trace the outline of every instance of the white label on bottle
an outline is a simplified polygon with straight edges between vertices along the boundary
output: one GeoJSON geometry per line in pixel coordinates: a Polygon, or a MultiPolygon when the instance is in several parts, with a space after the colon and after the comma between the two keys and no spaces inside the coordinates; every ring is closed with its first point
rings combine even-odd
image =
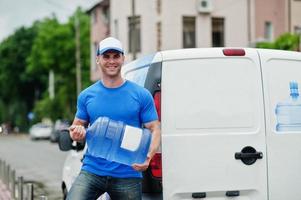
{"type": "Polygon", "coordinates": [[[136,151],[138,148],[139,147],[142,136],[142,129],[130,126],[126,126],[125,128],[124,135],[122,140],[121,147],[122,148],[132,151],[136,151]]]}

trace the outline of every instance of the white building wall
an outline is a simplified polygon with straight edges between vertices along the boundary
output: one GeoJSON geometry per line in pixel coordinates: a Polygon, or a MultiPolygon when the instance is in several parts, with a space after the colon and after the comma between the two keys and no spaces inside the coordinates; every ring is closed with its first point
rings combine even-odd
{"type": "MultiPolygon", "coordinates": [[[[249,46],[248,35],[247,0],[212,0],[213,10],[210,14],[201,14],[197,12],[196,5],[197,0],[161,0],[161,12],[160,16],[157,12],[156,6],[157,0],[135,0],[136,8],[135,10],[137,15],[141,16],[141,52],[136,55],[138,57],[152,53],[157,52],[157,32],[156,23],[161,22],[162,37],[161,40],[162,41],[161,50],[176,49],[182,48],[182,33],[183,35],[182,20],[182,16],[192,16],[196,17],[196,47],[211,47],[211,17],[223,17],[225,21],[225,46],[249,46]]],[[[118,20],[118,32],[119,39],[123,42],[126,52],[128,52],[128,18],[131,14],[131,4],[132,0],[111,0],[111,35],[116,36],[116,32],[114,26],[114,20],[118,20]]],[[[127,60],[131,60],[131,55],[129,54],[127,60]]]]}
{"type": "Polygon", "coordinates": [[[248,46],[249,41],[248,40],[248,15],[247,17],[248,9],[247,0],[214,0],[213,2],[214,10],[212,13],[213,18],[214,17],[224,17],[225,19],[225,46],[244,46],[242,47],[248,46]]]}

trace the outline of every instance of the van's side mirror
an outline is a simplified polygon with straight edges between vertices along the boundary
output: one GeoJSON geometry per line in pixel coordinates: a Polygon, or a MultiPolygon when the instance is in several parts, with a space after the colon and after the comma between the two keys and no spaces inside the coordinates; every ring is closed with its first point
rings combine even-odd
{"type": "Polygon", "coordinates": [[[61,130],[59,135],[58,146],[59,144],[59,149],[62,151],[76,150],[77,151],[83,150],[85,145],[85,142],[76,142],[76,145],[73,144],[73,141],[70,136],[69,131],[70,130],[61,130]]]}

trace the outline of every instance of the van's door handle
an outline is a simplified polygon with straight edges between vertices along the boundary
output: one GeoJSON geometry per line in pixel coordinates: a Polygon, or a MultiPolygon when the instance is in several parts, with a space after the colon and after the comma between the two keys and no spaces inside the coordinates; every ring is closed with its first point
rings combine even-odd
{"type": "Polygon", "coordinates": [[[240,196],[240,191],[227,191],[226,194],[227,197],[233,197],[240,196]]]}
{"type": "Polygon", "coordinates": [[[262,159],[263,157],[263,156],[262,152],[250,153],[244,153],[238,152],[236,153],[235,154],[235,159],[239,159],[250,158],[262,159]]]}
{"type": "Polygon", "coordinates": [[[263,157],[263,153],[261,152],[257,152],[256,149],[250,146],[246,146],[240,151],[242,152],[236,152],[234,157],[238,160],[239,158],[244,164],[249,165],[251,165],[255,163],[257,159],[262,159],[263,157]]]}
{"type": "Polygon", "coordinates": [[[192,193],[192,198],[196,199],[197,198],[206,198],[206,193],[204,192],[199,192],[195,193],[192,193]]]}

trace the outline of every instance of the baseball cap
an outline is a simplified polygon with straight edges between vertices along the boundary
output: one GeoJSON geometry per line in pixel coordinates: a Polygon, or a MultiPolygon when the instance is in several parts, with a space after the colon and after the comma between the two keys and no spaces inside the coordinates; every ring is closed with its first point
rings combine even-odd
{"type": "Polygon", "coordinates": [[[113,37],[110,37],[106,38],[99,42],[98,50],[97,51],[97,55],[101,55],[105,53],[106,51],[111,50],[117,51],[123,54],[124,52],[121,42],[117,39],[113,37]]]}

